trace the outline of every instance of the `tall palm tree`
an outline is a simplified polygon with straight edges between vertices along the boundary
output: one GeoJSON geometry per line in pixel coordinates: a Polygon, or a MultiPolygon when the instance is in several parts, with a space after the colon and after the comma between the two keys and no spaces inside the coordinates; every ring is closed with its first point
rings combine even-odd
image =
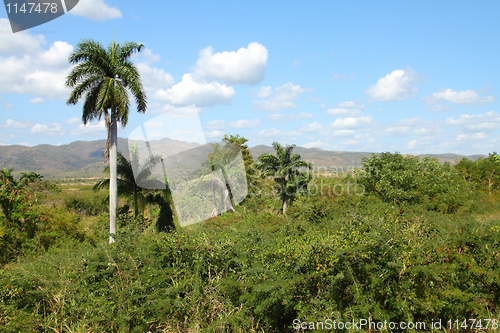
{"type": "Polygon", "coordinates": [[[144,48],[143,44],[128,42],[122,45],[112,42],[106,50],[100,43],[93,40],[82,40],[69,58],[69,62],[76,65],[67,77],[66,84],[73,89],[66,104],[77,104],[80,99],[84,97],[82,121],[85,125],[91,120],[104,118],[108,131],[108,135],[105,154],[105,158],[109,156],[110,180],[110,237],[109,242],[113,243],[116,230],[117,184],[117,122],[121,123],[124,128],[127,123],[130,104],[129,93],[134,97],[138,112],[145,112],[147,107],[146,96],[138,71],[129,58],[135,52],[139,52],[144,48]]]}
{"type": "Polygon", "coordinates": [[[268,153],[262,154],[258,159],[257,168],[263,171],[263,175],[273,177],[275,182],[279,184],[278,191],[278,195],[282,202],[282,206],[283,214],[286,214],[287,205],[291,205],[297,194],[305,190],[312,177],[311,174],[300,170],[303,168],[312,169],[312,164],[302,160],[299,154],[292,154],[295,145],[288,145],[284,147],[277,142],[272,143],[276,151],[276,156],[268,153]]]}

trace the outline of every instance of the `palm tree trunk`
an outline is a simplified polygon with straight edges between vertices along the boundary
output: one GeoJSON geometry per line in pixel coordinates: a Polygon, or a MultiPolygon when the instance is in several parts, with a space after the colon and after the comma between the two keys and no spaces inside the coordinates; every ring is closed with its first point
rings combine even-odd
{"type": "Polygon", "coordinates": [[[109,135],[110,137],[109,160],[110,173],[109,198],[110,208],[109,206],[110,220],[110,233],[109,244],[115,242],[114,236],[116,233],[116,221],[117,199],[117,118],[116,113],[113,109],[111,113],[110,125],[109,127],[110,131],[109,135]]]}

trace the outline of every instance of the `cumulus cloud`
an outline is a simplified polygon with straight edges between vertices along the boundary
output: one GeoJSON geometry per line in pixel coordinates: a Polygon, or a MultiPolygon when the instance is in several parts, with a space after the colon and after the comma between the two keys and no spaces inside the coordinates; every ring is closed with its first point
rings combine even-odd
{"type": "Polygon", "coordinates": [[[7,119],[4,124],[0,124],[0,128],[4,128],[17,129],[31,127],[31,126],[29,123],[25,123],[17,121],[15,121],[11,119],[7,119]]]}
{"type": "Polygon", "coordinates": [[[395,70],[384,77],[379,79],[375,85],[369,88],[364,92],[374,99],[381,101],[395,101],[408,99],[416,96],[418,92],[417,86],[416,85],[418,81],[418,74],[409,67],[405,70],[395,70]]]}
{"type": "Polygon", "coordinates": [[[82,122],[81,118],[79,118],[73,117],[63,122],[66,124],[73,125],[77,125],[82,123],[82,122]]]}
{"type": "Polygon", "coordinates": [[[44,99],[39,97],[36,97],[31,99],[30,98],[29,103],[33,104],[37,104],[44,103],[45,101],[44,99]]]}
{"type": "Polygon", "coordinates": [[[493,111],[490,111],[484,114],[478,114],[472,115],[464,114],[460,115],[457,119],[450,117],[445,120],[445,125],[452,126],[457,128],[461,130],[470,131],[482,131],[487,130],[496,132],[500,126],[500,114],[493,111]]]}
{"type": "Polygon", "coordinates": [[[283,139],[296,138],[301,136],[301,133],[300,133],[296,131],[282,131],[278,129],[274,128],[269,128],[271,129],[265,129],[257,133],[257,137],[259,138],[274,139],[278,139],[282,140],[283,139]]]}
{"type": "Polygon", "coordinates": [[[229,123],[229,127],[234,128],[255,128],[260,126],[262,124],[261,123],[260,119],[257,118],[252,120],[247,120],[241,119],[237,121],[229,123]]]}
{"type": "Polygon", "coordinates": [[[223,120],[215,120],[208,122],[204,127],[205,129],[212,130],[221,130],[225,128],[225,121],[223,120]]]}
{"type": "Polygon", "coordinates": [[[4,54],[15,55],[19,55],[36,51],[40,49],[46,43],[44,35],[33,35],[27,31],[23,31],[16,33],[12,33],[11,27],[8,19],[4,18],[0,18],[0,55],[6,55],[4,54]]]}
{"type": "Polygon", "coordinates": [[[218,130],[211,130],[213,131],[205,132],[204,134],[207,139],[221,139],[224,135],[225,134],[224,131],[218,130]]]}
{"type": "Polygon", "coordinates": [[[318,122],[317,121],[307,124],[304,125],[300,127],[300,131],[305,132],[319,132],[324,130],[324,126],[318,122]]]}
{"type": "Polygon", "coordinates": [[[288,115],[277,113],[267,116],[266,118],[271,121],[276,122],[283,122],[293,120],[297,120],[304,119],[313,118],[313,114],[308,112],[302,112],[300,113],[293,113],[288,115]]]}
{"type": "Polygon", "coordinates": [[[203,80],[220,80],[229,85],[244,84],[255,85],[262,81],[265,73],[265,68],[267,63],[268,53],[267,49],[262,45],[256,42],[248,44],[247,48],[241,48],[236,51],[225,51],[218,53],[214,53],[213,47],[208,47],[200,51],[199,57],[193,72],[196,79],[203,80]]]}
{"type": "Polygon", "coordinates": [[[330,133],[331,136],[338,137],[351,137],[355,135],[356,133],[356,131],[351,129],[342,129],[338,130],[335,130],[330,133]]]}
{"type": "Polygon", "coordinates": [[[64,131],[62,129],[60,124],[56,122],[53,123],[49,125],[43,124],[38,124],[38,123],[34,125],[33,126],[30,131],[31,134],[40,134],[52,136],[59,136],[64,135],[64,131]]]}
{"type": "MultiPolygon", "coordinates": [[[[427,103],[431,105],[435,104],[441,101],[445,101],[456,104],[476,104],[494,102],[495,98],[492,96],[482,96],[477,92],[471,89],[462,91],[455,91],[451,89],[445,89],[438,92],[433,93],[430,97],[424,97],[423,100],[427,103]]],[[[437,104],[438,108],[442,105],[437,104]]]]}
{"type": "Polygon", "coordinates": [[[274,95],[270,95],[266,98],[258,100],[251,100],[255,108],[259,110],[279,112],[282,109],[294,109],[298,106],[295,104],[295,100],[300,97],[301,94],[307,91],[306,89],[300,87],[300,85],[295,85],[290,82],[288,82],[277,88],[276,87],[274,95]]]}
{"type": "Polygon", "coordinates": [[[151,49],[147,48],[143,48],[140,53],[134,53],[131,58],[139,62],[144,62],[148,64],[151,64],[157,62],[161,60],[161,56],[157,54],[154,54],[151,49]]]}
{"type": "Polygon", "coordinates": [[[330,148],[330,145],[323,141],[320,140],[316,141],[312,141],[307,143],[303,145],[302,146],[302,147],[307,148],[330,148]]]}
{"type": "Polygon", "coordinates": [[[174,80],[171,74],[168,73],[161,69],[155,67],[151,67],[148,62],[140,62],[136,64],[136,66],[140,74],[142,83],[147,94],[153,94],[160,90],[170,88],[174,84],[174,80]]]}
{"type": "Polygon", "coordinates": [[[259,98],[263,99],[268,97],[272,95],[273,91],[271,86],[264,86],[259,89],[257,94],[258,98],[259,98]]]}
{"type": "MultiPolygon", "coordinates": [[[[0,93],[15,93],[36,95],[39,98],[66,98],[70,90],[64,86],[66,77],[69,73],[70,67],[67,60],[73,48],[70,44],[61,41],[57,41],[51,44],[48,50],[42,47],[43,38],[34,37],[26,33],[19,33],[14,35],[19,38],[16,45],[6,47],[10,41],[12,33],[0,33],[0,48],[11,55],[0,57],[0,93]],[[26,43],[33,43],[33,45],[27,47],[26,43]],[[22,50],[22,54],[17,52],[22,50]]],[[[0,18],[0,30],[5,30],[5,25],[9,23],[0,18]]]]}
{"type": "Polygon", "coordinates": [[[326,111],[326,115],[337,116],[358,116],[363,114],[362,108],[363,110],[364,106],[365,105],[358,105],[356,102],[352,101],[346,101],[338,104],[333,108],[329,109],[326,111]]]}
{"type": "Polygon", "coordinates": [[[182,81],[167,89],[161,89],[157,90],[154,96],[158,100],[167,102],[175,106],[184,106],[194,104],[199,107],[209,106],[214,106],[218,104],[228,105],[232,102],[235,92],[233,87],[229,87],[216,81],[210,82],[201,82],[195,81],[192,74],[183,74],[182,81]]]}
{"type": "Polygon", "coordinates": [[[335,128],[355,127],[362,126],[368,124],[372,121],[372,116],[361,116],[359,117],[350,117],[340,118],[336,119],[332,124],[331,122],[331,126],[335,128]]]}
{"type": "Polygon", "coordinates": [[[112,19],[121,18],[122,14],[120,10],[115,7],[111,7],[102,0],[80,0],[78,3],[69,13],[77,16],[81,16],[92,20],[99,21],[103,21],[112,19]]]}
{"type": "Polygon", "coordinates": [[[105,121],[100,121],[96,122],[88,123],[87,125],[81,124],[75,129],[70,132],[71,135],[80,136],[90,136],[98,134],[106,133],[107,131],[106,124],[105,126],[105,121]]]}

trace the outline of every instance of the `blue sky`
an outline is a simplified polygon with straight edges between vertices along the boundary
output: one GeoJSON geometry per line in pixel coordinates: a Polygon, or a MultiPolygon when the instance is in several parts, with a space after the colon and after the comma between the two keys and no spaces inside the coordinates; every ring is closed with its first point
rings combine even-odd
{"type": "Polygon", "coordinates": [[[309,1],[182,1],[80,0],[79,4],[68,14],[30,30],[13,34],[4,7],[0,8],[0,144],[65,144],[74,141],[106,138],[105,124],[96,122],[83,126],[81,122],[81,104],[72,107],[65,104],[69,91],[63,84],[70,69],[67,59],[76,44],[83,39],[95,39],[107,46],[115,35],[116,42],[134,41],[145,44],[145,50],[134,58],[147,92],[149,109],[145,115],[132,110],[127,127],[119,130],[119,136],[126,137],[137,126],[165,112],[195,103],[208,141],[220,139],[224,133],[241,135],[249,139],[249,145],[270,144],[274,141],[328,150],[377,152],[486,154],[500,149],[500,110],[498,100],[500,85],[499,1],[309,1]]]}

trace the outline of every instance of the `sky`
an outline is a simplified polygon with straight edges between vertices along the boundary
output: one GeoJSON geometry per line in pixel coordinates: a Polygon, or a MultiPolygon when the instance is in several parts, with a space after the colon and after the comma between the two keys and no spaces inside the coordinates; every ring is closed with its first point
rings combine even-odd
{"type": "Polygon", "coordinates": [[[104,122],[95,121],[84,126],[81,120],[83,103],[66,105],[71,90],[64,85],[71,68],[68,58],[78,43],[85,39],[93,39],[107,47],[114,38],[117,43],[135,42],[144,44],[144,49],[132,58],[141,76],[148,100],[148,108],[145,114],[137,113],[132,104],[127,127],[119,129],[119,137],[126,137],[138,126],[158,116],[186,106],[195,106],[207,141],[218,141],[227,133],[246,137],[250,147],[275,142],[327,150],[375,152],[485,154],[500,150],[500,36],[499,1],[187,1],[81,0],[75,8],[61,17],[23,32],[12,33],[5,7],[0,8],[0,145],[67,144],[74,141],[103,139],[107,136],[104,122]]]}

